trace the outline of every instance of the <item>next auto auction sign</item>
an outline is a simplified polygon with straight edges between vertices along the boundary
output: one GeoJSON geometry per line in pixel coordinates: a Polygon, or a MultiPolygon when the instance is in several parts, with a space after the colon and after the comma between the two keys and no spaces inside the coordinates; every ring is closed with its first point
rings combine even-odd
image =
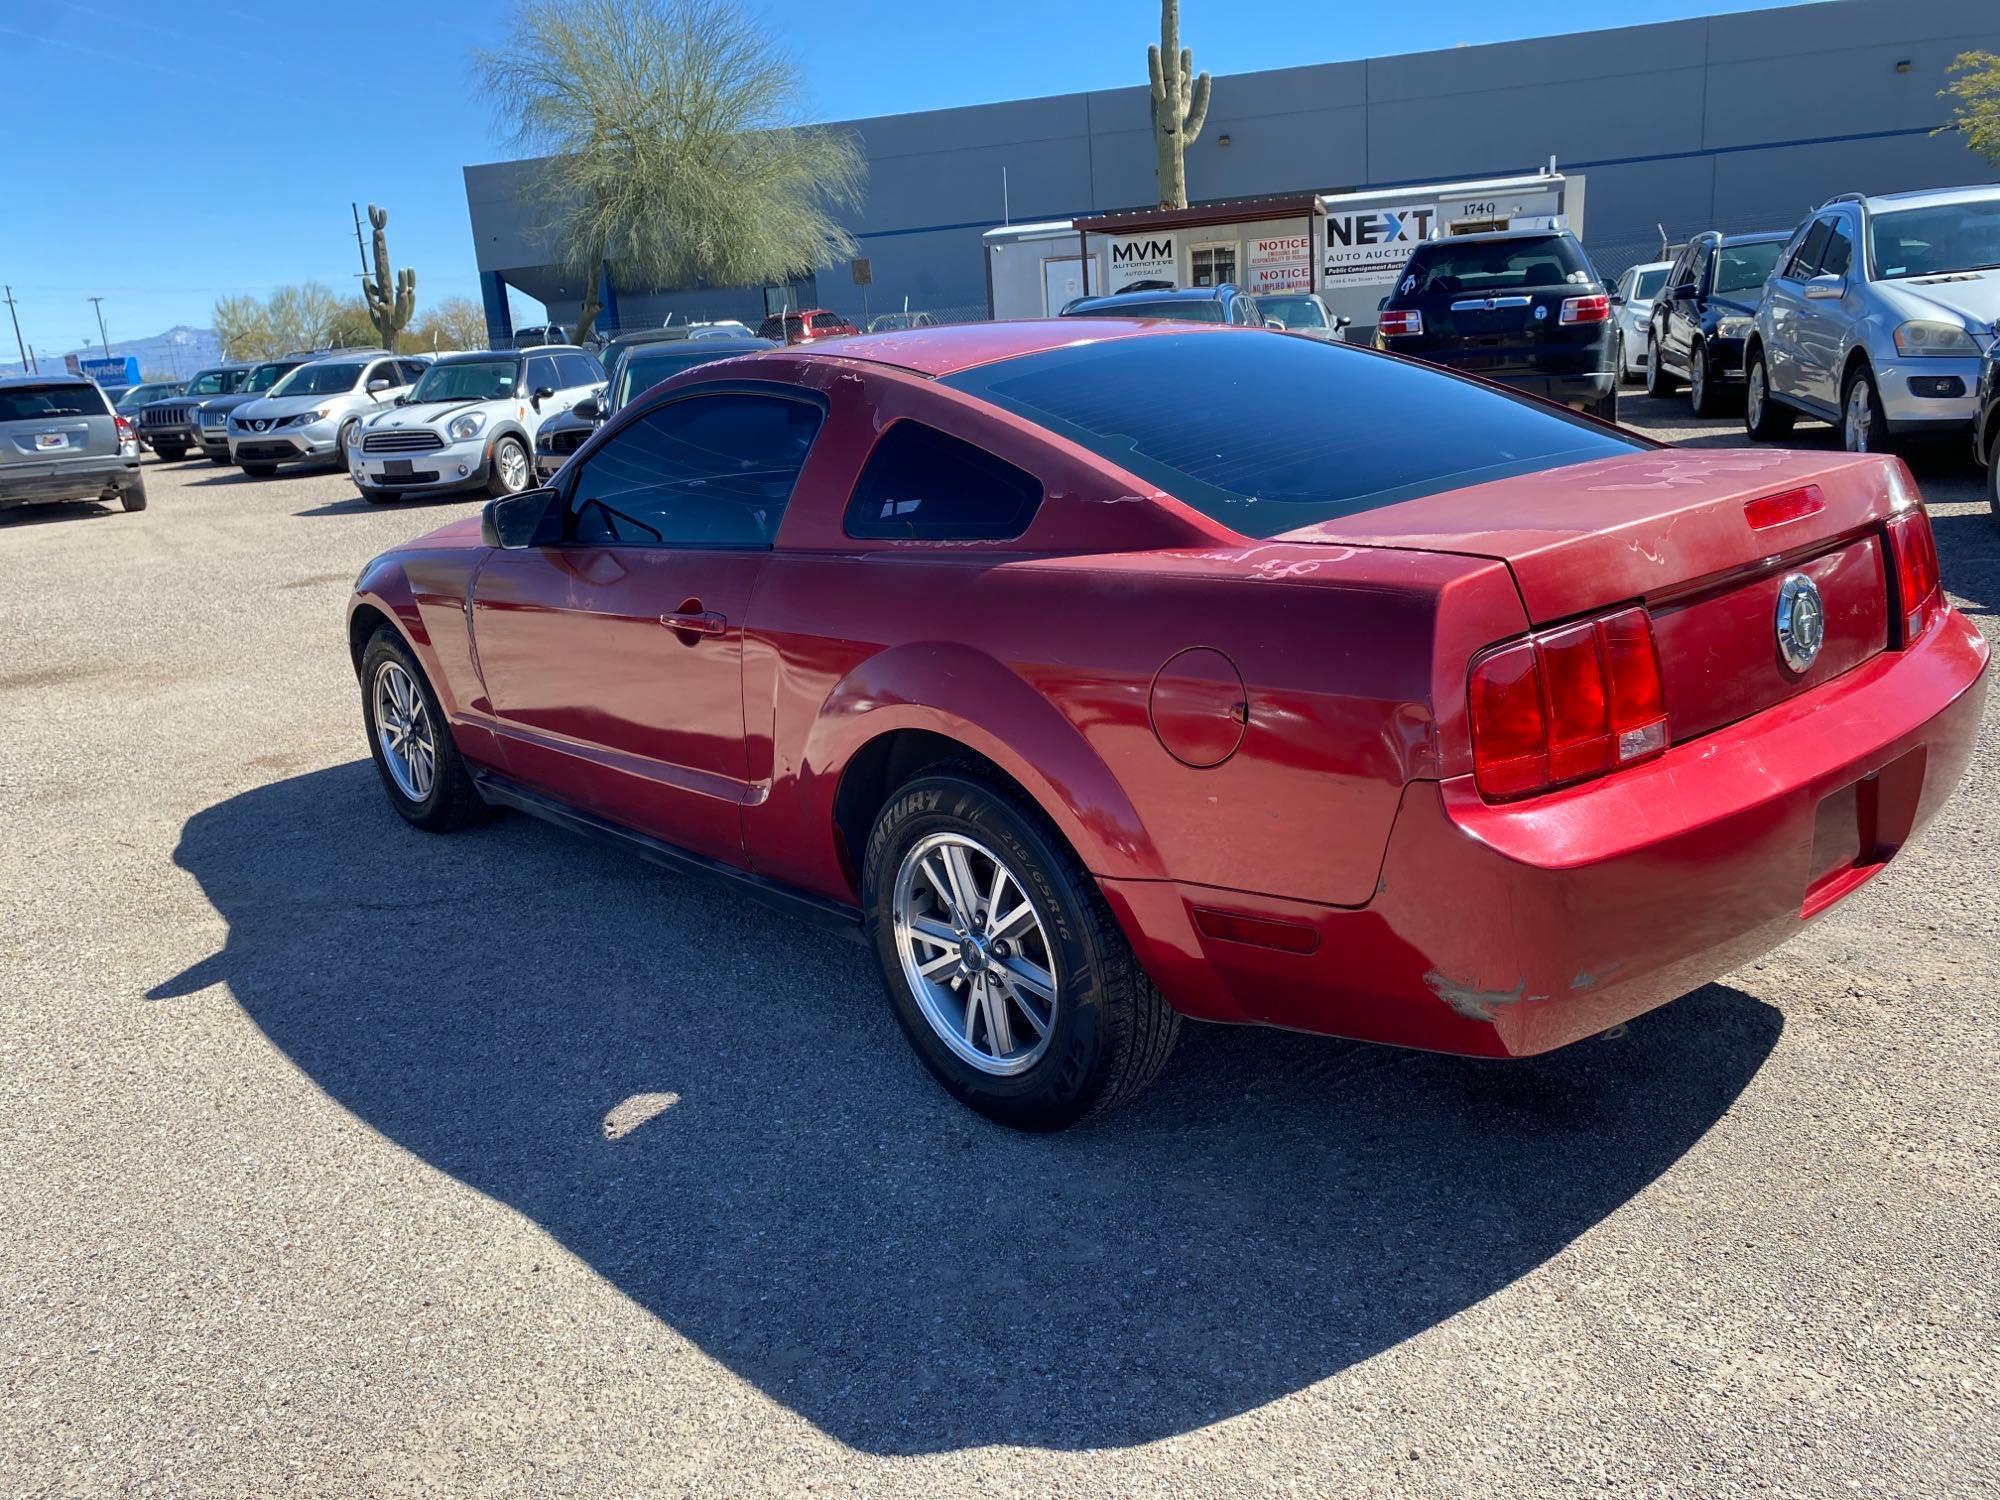
{"type": "Polygon", "coordinates": [[[1311,289],[1311,238],[1306,234],[1255,237],[1249,242],[1247,289],[1254,293],[1269,293],[1311,289]]]}
{"type": "Polygon", "coordinates": [[[1155,281],[1173,285],[1179,281],[1175,236],[1169,232],[1110,238],[1108,246],[1109,275],[1106,279],[1107,290],[1114,294],[1125,290],[1135,282],[1155,281]]]}
{"type": "Polygon", "coordinates": [[[1437,218],[1437,204],[1429,203],[1332,213],[1327,217],[1325,280],[1353,286],[1392,281],[1414,248],[1428,238],[1437,218]]]}

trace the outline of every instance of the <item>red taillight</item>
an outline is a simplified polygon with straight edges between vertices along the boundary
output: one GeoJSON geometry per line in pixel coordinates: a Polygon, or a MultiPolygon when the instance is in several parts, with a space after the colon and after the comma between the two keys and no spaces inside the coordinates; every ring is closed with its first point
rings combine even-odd
{"type": "Polygon", "coordinates": [[[1384,310],[1378,318],[1378,332],[1384,336],[1403,336],[1420,335],[1423,331],[1423,320],[1420,310],[1408,309],[1404,310],[1384,310]]]}
{"type": "Polygon", "coordinates": [[[120,442],[130,441],[136,439],[136,434],[132,425],[124,416],[113,414],[116,426],[116,435],[120,442]]]}
{"type": "Polygon", "coordinates": [[[1940,572],[1933,533],[1926,511],[1920,505],[1891,518],[1887,525],[1897,590],[1897,605],[1903,624],[1903,643],[1907,645],[1927,630],[1941,600],[1940,572]]]}
{"type": "Polygon", "coordinates": [[[1563,324],[1593,323],[1606,321],[1610,315],[1610,302],[1608,296],[1603,294],[1594,294],[1565,299],[1561,305],[1559,322],[1563,324]]]}
{"type": "Polygon", "coordinates": [[[1604,773],[1661,754],[1668,740],[1662,677],[1649,614],[1635,606],[1597,620],[1569,626],[1496,649],[1475,660],[1470,672],[1468,704],[1476,785],[1488,799],[1514,798],[1604,773]]]}

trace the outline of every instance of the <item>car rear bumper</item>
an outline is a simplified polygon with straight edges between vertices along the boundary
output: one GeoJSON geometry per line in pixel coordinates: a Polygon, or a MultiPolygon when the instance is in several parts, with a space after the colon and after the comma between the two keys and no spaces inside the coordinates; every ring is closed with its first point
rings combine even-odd
{"type": "Polygon", "coordinates": [[[1372,901],[1351,910],[1168,882],[1103,880],[1101,884],[1148,972],[1176,1008],[1205,1019],[1261,1023],[1470,1055],[1526,1056],[1588,1037],[1700,986],[1772,949],[1890,863],[1957,786],[1973,750],[1986,688],[1987,645],[1961,616],[1951,612],[1911,649],[1883,654],[1817,690],[1670,751],[1660,760],[1587,786],[1513,805],[1486,805],[1466,778],[1407,786],[1372,901]],[[1270,923],[1269,942],[1220,937],[1204,910],[1270,923]]]}
{"type": "Polygon", "coordinates": [[[95,498],[140,484],[139,459],[133,457],[78,460],[46,467],[25,465],[28,471],[0,468],[0,506],[95,498]]]}
{"type": "Polygon", "coordinates": [[[1607,370],[1581,374],[1528,374],[1496,373],[1485,375],[1488,379],[1507,387],[1563,404],[1588,404],[1601,400],[1617,387],[1616,371],[1607,370]]]}

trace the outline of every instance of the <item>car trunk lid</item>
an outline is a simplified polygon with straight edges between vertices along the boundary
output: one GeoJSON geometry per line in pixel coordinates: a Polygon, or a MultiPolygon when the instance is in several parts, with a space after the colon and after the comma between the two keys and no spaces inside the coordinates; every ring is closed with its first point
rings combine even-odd
{"type": "Polygon", "coordinates": [[[1398,548],[1494,558],[1508,564],[1532,623],[1539,628],[1637,601],[1652,613],[1674,740],[1705,733],[1826,681],[1887,648],[1895,629],[1884,522],[1915,502],[1915,490],[1898,461],[1875,456],[1756,450],[1706,452],[1663,448],[1431,495],[1301,529],[1280,540],[1398,548]],[[1776,622],[1780,590],[1794,572],[1813,580],[1824,608],[1824,642],[1808,669],[1795,672],[1782,657],[1776,622]]]}

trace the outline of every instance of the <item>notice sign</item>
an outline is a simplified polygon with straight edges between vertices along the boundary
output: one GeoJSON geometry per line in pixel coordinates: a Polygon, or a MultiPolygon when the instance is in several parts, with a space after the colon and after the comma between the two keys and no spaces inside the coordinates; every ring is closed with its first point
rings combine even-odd
{"type": "Polygon", "coordinates": [[[1136,282],[1159,282],[1169,286],[1178,285],[1178,268],[1175,237],[1171,232],[1109,238],[1107,290],[1114,294],[1131,288],[1136,282]]]}
{"type": "Polygon", "coordinates": [[[1435,202],[1422,204],[1328,214],[1325,274],[1327,281],[1353,285],[1393,281],[1414,248],[1428,238],[1438,216],[1435,202]]]}
{"type": "Polygon", "coordinates": [[[1312,285],[1311,268],[1311,238],[1306,234],[1254,238],[1250,242],[1247,264],[1248,274],[1247,289],[1254,293],[1310,290],[1312,285]]]}

